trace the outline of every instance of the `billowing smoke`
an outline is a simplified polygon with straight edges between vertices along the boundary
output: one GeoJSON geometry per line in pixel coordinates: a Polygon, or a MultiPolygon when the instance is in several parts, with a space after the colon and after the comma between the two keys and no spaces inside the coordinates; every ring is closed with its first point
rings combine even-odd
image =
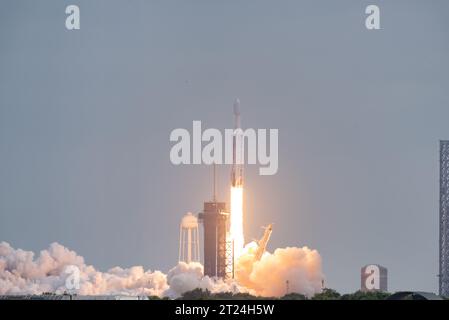
{"type": "Polygon", "coordinates": [[[289,281],[290,292],[299,292],[310,296],[320,290],[322,276],[321,271],[321,260],[318,252],[307,248],[288,248],[278,249],[272,254],[266,252],[260,261],[254,262],[253,257],[254,248],[258,245],[251,243],[245,247],[245,253],[238,261],[236,265],[236,280],[213,279],[203,275],[203,266],[199,263],[188,263],[180,262],[166,274],[159,271],[145,271],[142,265],[124,269],[119,267],[112,268],[106,272],[97,271],[93,266],[86,265],[83,257],[57,243],[51,244],[49,248],[42,251],[36,258],[33,252],[12,248],[7,242],[0,242],[0,295],[29,294],[41,294],[45,292],[53,292],[59,294],[69,291],[67,284],[72,282],[73,273],[67,272],[69,268],[79,270],[78,279],[79,286],[75,289],[78,295],[146,295],[167,296],[171,298],[179,297],[185,292],[198,288],[208,290],[213,293],[222,292],[244,292],[264,296],[280,296],[286,293],[286,281],[289,281]]]}
{"type": "Polygon", "coordinates": [[[143,267],[137,266],[126,269],[115,267],[106,272],[97,271],[93,266],[86,265],[83,257],[57,243],[52,243],[48,249],[41,251],[38,257],[34,258],[33,252],[12,248],[8,243],[2,242],[0,246],[0,294],[40,294],[44,292],[52,292],[60,294],[69,291],[67,283],[71,284],[69,277],[73,276],[73,265],[79,272],[79,288],[75,291],[81,295],[123,294],[128,295],[162,295],[168,288],[165,274],[159,271],[144,271],[143,267]],[[66,272],[69,266],[71,272],[66,272]]]}
{"type": "Polygon", "coordinates": [[[323,275],[321,269],[321,258],[318,252],[305,247],[301,248],[296,247],[278,248],[273,253],[265,252],[259,261],[254,261],[254,257],[257,245],[254,241],[245,246],[244,252],[236,264],[236,280],[242,285],[248,288],[252,288],[259,296],[278,297],[293,292],[300,293],[310,297],[321,290],[323,275]]]}
{"type": "Polygon", "coordinates": [[[178,265],[170,270],[167,275],[167,283],[169,288],[164,295],[174,298],[181,296],[185,292],[190,291],[196,288],[200,288],[204,290],[208,290],[213,293],[224,292],[230,292],[234,293],[243,292],[251,292],[248,289],[237,284],[236,280],[231,280],[213,279],[207,276],[203,276],[203,266],[197,262],[192,262],[188,264],[183,262],[179,262],[178,265]]]}

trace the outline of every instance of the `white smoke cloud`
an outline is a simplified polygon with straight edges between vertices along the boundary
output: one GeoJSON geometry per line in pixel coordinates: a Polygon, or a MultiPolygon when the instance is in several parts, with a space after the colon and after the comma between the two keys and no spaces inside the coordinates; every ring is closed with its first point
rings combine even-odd
{"type": "Polygon", "coordinates": [[[165,274],[159,271],[144,271],[143,267],[137,266],[126,269],[115,267],[106,272],[97,271],[93,266],[86,265],[83,257],[79,256],[74,252],[57,243],[52,243],[48,250],[42,250],[35,260],[33,252],[12,248],[7,242],[0,242],[0,294],[40,294],[44,292],[54,292],[60,294],[68,290],[66,283],[67,278],[70,274],[64,273],[66,266],[76,266],[80,272],[80,281],[77,293],[81,295],[98,295],[115,294],[138,295],[156,295],[161,296],[168,288],[165,274]]]}
{"type": "Polygon", "coordinates": [[[321,260],[317,251],[306,248],[288,248],[278,249],[272,254],[266,252],[260,261],[253,262],[253,254],[256,244],[252,243],[246,246],[244,255],[236,262],[236,279],[225,280],[212,278],[203,275],[203,266],[199,263],[188,263],[180,262],[166,274],[159,271],[144,270],[143,266],[136,266],[124,269],[119,267],[112,268],[106,272],[97,271],[93,266],[86,265],[83,257],[57,243],[52,243],[47,250],[42,250],[36,258],[33,252],[12,248],[7,242],[0,242],[0,295],[29,294],[41,294],[45,292],[53,292],[59,294],[69,291],[65,283],[70,274],[64,272],[67,266],[76,266],[79,270],[79,287],[75,292],[80,295],[146,295],[167,296],[171,298],[177,298],[186,292],[197,288],[206,289],[213,293],[222,292],[244,292],[264,296],[282,296],[286,290],[285,280],[289,280],[290,292],[299,292],[310,296],[320,291],[322,275],[321,270],[321,260]]]}
{"type": "Polygon", "coordinates": [[[239,259],[236,265],[236,278],[239,283],[244,286],[253,289],[259,296],[274,297],[278,297],[287,294],[287,280],[288,282],[288,293],[294,292],[303,294],[310,297],[321,290],[323,275],[321,269],[321,258],[318,252],[305,247],[300,248],[296,247],[278,248],[273,253],[265,252],[259,261],[254,261],[254,257],[257,245],[254,241],[245,246],[244,253],[239,259]]]}
{"type": "Polygon", "coordinates": [[[240,292],[248,292],[248,289],[238,285],[236,281],[231,279],[226,280],[211,278],[207,276],[203,276],[203,266],[197,262],[192,262],[188,264],[184,262],[179,262],[178,265],[170,270],[167,275],[167,282],[170,289],[165,292],[165,295],[174,298],[181,296],[185,292],[198,288],[205,290],[208,290],[213,293],[222,292],[231,292],[235,293],[240,292]]]}

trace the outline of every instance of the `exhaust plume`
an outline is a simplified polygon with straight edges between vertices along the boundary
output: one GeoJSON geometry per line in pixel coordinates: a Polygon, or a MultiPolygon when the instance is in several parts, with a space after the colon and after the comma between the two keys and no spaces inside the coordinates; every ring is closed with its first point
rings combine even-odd
{"type": "Polygon", "coordinates": [[[236,266],[235,274],[237,282],[246,287],[251,288],[260,296],[273,297],[278,297],[293,292],[303,294],[310,297],[321,291],[323,275],[321,269],[321,258],[318,252],[307,247],[300,248],[296,247],[278,248],[273,253],[265,252],[258,262],[256,258],[257,245],[254,241],[245,246],[244,252],[238,260],[236,266]],[[287,293],[287,280],[289,289],[287,293]]]}
{"type": "Polygon", "coordinates": [[[197,262],[186,263],[180,262],[166,274],[160,271],[145,270],[141,265],[128,268],[115,267],[105,272],[98,271],[92,266],[86,264],[83,257],[61,245],[57,243],[52,243],[47,250],[42,250],[36,258],[33,252],[20,249],[15,249],[5,242],[0,242],[0,295],[39,294],[46,292],[60,294],[73,291],[68,289],[66,283],[70,274],[66,273],[66,268],[76,266],[79,270],[79,287],[73,292],[82,295],[140,295],[176,298],[186,292],[197,288],[206,289],[213,293],[222,292],[246,292],[254,295],[267,296],[281,296],[285,294],[285,281],[289,281],[290,291],[304,294],[310,296],[319,291],[322,277],[321,270],[321,259],[317,251],[306,248],[288,248],[278,249],[272,254],[266,252],[259,261],[254,262],[254,253],[257,246],[254,242],[247,245],[244,250],[244,254],[238,259],[236,266],[236,279],[223,280],[203,276],[203,266],[197,262]]]}

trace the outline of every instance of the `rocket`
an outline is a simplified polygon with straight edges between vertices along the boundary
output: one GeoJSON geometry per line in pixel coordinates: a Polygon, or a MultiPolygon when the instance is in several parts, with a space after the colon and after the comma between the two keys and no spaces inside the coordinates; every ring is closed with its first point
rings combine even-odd
{"type": "Polygon", "coordinates": [[[238,98],[237,98],[234,103],[233,107],[234,119],[233,149],[233,161],[231,175],[231,183],[232,187],[239,187],[243,186],[243,132],[241,128],[240,119],[240,102],[238,98]]]}

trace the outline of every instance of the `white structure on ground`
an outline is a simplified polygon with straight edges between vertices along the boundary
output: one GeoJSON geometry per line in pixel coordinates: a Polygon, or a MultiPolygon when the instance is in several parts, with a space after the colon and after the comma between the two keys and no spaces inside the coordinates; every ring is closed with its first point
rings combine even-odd
{"type": "Polygon", "coordinates": [[[200,260],[199,233],[198,224],[198,218],[189,211],[181,220],[180,228],[179,251],[179,260],[187,263],[194,262],[192,261],[199,262],[200,260]]]}

